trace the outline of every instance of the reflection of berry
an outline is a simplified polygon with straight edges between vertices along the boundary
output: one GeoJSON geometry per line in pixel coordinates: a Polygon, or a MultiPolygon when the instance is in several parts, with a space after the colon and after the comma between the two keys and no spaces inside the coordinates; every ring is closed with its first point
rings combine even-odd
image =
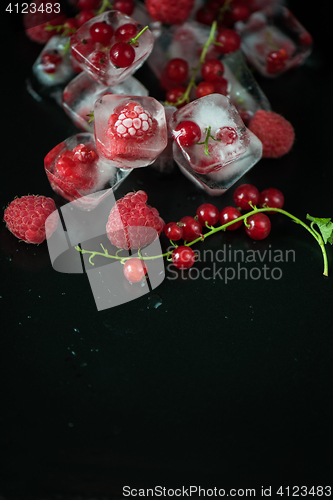
{"type": "Polygon", "coordinates": [[[280,115],[272,111],[258,110],[254,115],[249,125],[249,129],[259,138],[263,145],[263,158],[278,158],[289,152],[293,145],[295,137],[294,130],[290,122],[280,115]]]}
{"type": "Polygon", "coordinates": [[[167,3],[162,0],[145,0],[145,5],[150,15],[155,21],[159,21],[163,23],[170,24],[181,24],[188,18],[190,14],[194,4],[194,0],[169,0],[167,3]]]}
{"type": "MultiPolygon", "coordinates": [[[[43,196],[28,195],[13,200],[6,209],[4,213],[4,219],[10,232],[20,239],[28,243],[40,244],[46,239],[45,228],[45,221],[56,209],[55,203],[53,199],[43,196]]],[[[48,226],[48,233],[53,232],[56,228],[57,218],[54,218],[53,223],[54,227],[48,226]]]]}
{"type": "Polygon", "coordinates": [[[159,212],[154,208],[146,204],[147,198],[147,194],[141,190],[135,193],[129,193],[116,202],[110,213],[106,228],[107,236],[112,244],[119,248],[128,249],[135,249],[143,247],[153,242],[161,233],[165,224],[159,215],[159,212]]]}

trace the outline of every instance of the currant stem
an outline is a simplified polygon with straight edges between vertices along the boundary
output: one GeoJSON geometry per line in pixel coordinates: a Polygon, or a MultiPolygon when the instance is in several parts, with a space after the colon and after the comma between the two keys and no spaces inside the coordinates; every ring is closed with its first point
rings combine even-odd
{"type": "Polygon", "coordinates": [[[130,45],[135,44],[140,36],[148,29],[148,25],[146,26],[133,38],[128,42],[130,45]]]}
{"type": "Polygon", "coordinates": [[[190,80],[186,89],[183,95],[174,103],[169,102],[165,100],[165,105],[174,106],[176,107],[184,103],[184,102],[189,103],[190,99],[189,95],[192,88],[196,86],[195,82],[197,73],[202,64],[205,62],[205,58],[209,47],[214,40],[216,28],[217,28],[217,23],[215,20],[212,24],[209,36],[202,50],[198,64],[194,68],[190,69],[192,74],[190,80]]]}
{"type": "Polygon", "coordinates": [[[103,0],[102,4],[99,10],[97,10],[96,15],[100,15],[101,14],[107,10],[111,10],[113,9],[113,5],[107,0],[103,0]]]}

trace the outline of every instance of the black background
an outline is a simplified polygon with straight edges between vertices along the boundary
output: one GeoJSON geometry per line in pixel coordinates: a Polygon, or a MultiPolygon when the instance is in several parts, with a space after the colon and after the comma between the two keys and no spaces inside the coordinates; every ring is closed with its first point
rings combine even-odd
{"type": "MultiPolygon", "coordinates": [[[[36,246],[21,243],[2,225],[0,229],[1,290],[2,322],[0,340],[1,405],[0,414],[0,494],[7,498],[58,498],[77,495],[98,498],[121,496],[124,484],[135,488],[159,485],[174,488],[181,485],[251,488],[263,486],[322,485],[332,484],[332,300],[333,250],[327,247],[331,277],[324,278],[321,251],[312,237],[302,228],[281,215],[272,216],[272,232],[266,240],[254,243],[241,230],[216,235],[196,248],[218,250],[224,243],[232,249],[295,250],[296,261],[279,264],[283,272],[281,280],[216,280],[167,279],[149,295],[115,308],[97,312],[86,275],[58,274],[51,266],[46,243],[36,246]]],[[[282,190],[286,198],[285,209],[304,220],[307,213],[320,217],[333,217],[332,188],[331,120],[333,112],[331,89],[332,74],[328,36],[329,17],[324,7],[290,2],[290,9],[314,36],[314,51],[304,66],[271,81],[255,75],[275,111],[289,119],[297,132],[293,150],[280,160],[261,160],[239,183],[254,183],[260,190],[273,186],[282,190]]],[[[77,131],[57,104],[36,102],[26,91],[25,81],[41,47],[29,40],[22,31],[7,30],[3,40],[1,119],[5,128],[1,149],[1,210],[15,197],[31,193],[54,197],[57,204],[62,203],[49,186],[43,167],[44,156],[57,144],[77,131]]],[[[145,189],[150,205],[157,207],[166,222],[193,214],[200,203],[213,202],[220,209],[232,202],[232,189],[222,197],[212,198],[195,188],[177,169],[166,177],[147,167],[133,172],[115,194],[117,198],[134,189],[145,189]]],[[[152,96],[163,97],[146,65],[134,75],[147,85],[152,96]]]]}

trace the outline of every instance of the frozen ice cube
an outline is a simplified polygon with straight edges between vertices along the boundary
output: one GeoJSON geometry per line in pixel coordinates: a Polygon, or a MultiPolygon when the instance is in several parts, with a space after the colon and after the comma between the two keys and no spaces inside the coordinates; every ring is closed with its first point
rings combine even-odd
{"type": "Polygon", "coordinates": [[[196,100],[177,110],[172,116],[169,123],[173,136],[181,149],[184,156],[196,172],[203,174],[214,172],[219,170],[245,153],[250,143],[250,135],[235,107],[231,103],[227,96],[219,94],[212,94],[196,100]],[[196,132],[193,137],[188,138],[186,130],[189,126],[196,132]]]}
{"type": "Polygon", "coordinates": [[[110,56],[110,49],[117,41],[114,34],[119,27],[129,23],[136,27],[136,35],[145,27],[132,18],[123,14],[118,11],[108,11],[95,17],[87,22],[74,33],[71,38],[71,52],[73,57],[82,69],[88,73],[95,80],[105,85],[113,86],[123,81],[137,70],[142,65],[149,55],[153,47],[154,42],[154,38],[149,29],[143,32],[135,44],[132,44],[135,54],[134,60],[130,66],[124,67],[115,66],[111,61],[110,56]],[[94,41],[90,34],[90,27],[97,22],[102,22],[112,27],[113,35],[107,43],[107,45],[94,41]]]}
{"type": "Polygon", "coordinates": [[[114,166],[132,168],[143,167],[151,164],[165,148],[167,144],[167,132],[165,112],[163,105],[151,97],[139,96],[124,96],[113,94],[108,94],[103,96],[95,102],[94,113],[95,139],[98,153],[106,159],[111,161],[114,166]]]}
{"type": "Polygon", "coordinates": [[[174,158],[182,173],[199,188],[202,189],[212,196],[218,196],[223,194],[259,161],[262,155],[262,144],[258,138],[250,131],[248,131],[250,141],[247,149],[245,153],[218,171],[205,174],[201,174],[193,170],[176,143],[173,144],[173,150],[174,158]]]}
{"type": "Polygon", "coordinates": [[[99,191],[108,188],[115,190],[120,184],[130,173],[132,169],[117,169],[104,159],[99,157],[96,146],[93,134],[81,133],[70,137],[52,149],[47,155],[44,160],[44,165],[47,176],[53,190],[64,198],[70,201],[77,201],[86,208],[92,208],[99,200],[99,191]]]}
{"type": "Polygon", "coordinates": [[[65,36],[54,35],[45,46],[38,57],[33,66],[33,73],[41,85],[50,87],[61,84],[66,84],[75,74],[70,61],[69,38],[65,36]]]}
{"type": "Polygon", "coordinates": [[[172,172],[175,167],[175,163],[173,157],[173,152],[172,148],[174,140],[170,129],[168,126],[170,120],[172,116],[177,109],[173,106],[164,106],[165,113],[167,126],[167,144],[166,148],[162,151],[152,165],[153,168],[164,174],[165,173],[167,174],[172,172]]]}
{"type": "Polygon", "coordinates": [[[301,65],[311,52],[312,44],[312,37],[287,8],[280,5],[272,5],[252,14],[245,23],[240,21],[235,24],[235,28],[242,38],[242,50],[251,64],[263,75],[267,77],[275,77],[289,69],[301,65]]]}
{"type": "Polygon", "coordinates": [[[122,82],[111,87],[108,87],[95,81],[87,73],[82,72],[73,79],[66,87],[62,95],[62,105],[65,111],[75,124],[81,129],[94,134],[94,124],[89,115],[93,111],[95,102],[98,98],[107,93],[114,94],[148,96],[148,90],[135,78],[130,76],[122,82]]]}

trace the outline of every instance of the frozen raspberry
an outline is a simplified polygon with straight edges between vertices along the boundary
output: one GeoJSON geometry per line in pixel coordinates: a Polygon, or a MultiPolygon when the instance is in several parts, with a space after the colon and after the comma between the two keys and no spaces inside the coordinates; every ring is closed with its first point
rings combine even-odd
{"type": "Polygon", "coordinates": [[[107,235],[111,243],[119,248],[128,249],[137,249],[145,246],[151,243],[160,235],[164,228],[165,224],[156,209],[146,204],[147,198],[147,194],[141,190],[135,193],[129,193],[116,202],[110,213],[106,227],[107,235]]]}
{"type": "Polygon", "coordinates": [[[170,0],[166,2],[162,0],[145,0],[145,5],[150,15],[155,21],[159,21],[163,23],[172,24],[180,24],[184,22],[189,16],[194,5],[194,0],[170,0]]]}
{"type": "Polygon", "coordinates": [[[272,111],[259,110],[254,115],[249,125],[249,129],[259,138],[263,145],[263,158],[278,158],[289,152],[293,145],[295,137],[294,130],[290,122],[280,115],[272,111]]]}
{"type": "MultiPolygon", "coordinates": [[[[47,218],[57,209],[53,199],[43,196],[26,195],[20,198],[16,198],[9,204],[4,213],[4,220],[9,230],[13,235],[27,243],[39,244],[45,240],[46,236],[45,223],[47,218]]],[[[51,225],[47,220],[48,230],[48,235],[52,233],[56,228],[58,217],[51,217],[51,225]]]]}
{"type": "Polygon", "coordinates": [[[79,144],[72,150],[67,150],[62,153],[56,163],[55,169],[55,173],[58,178],[68,184],[76,190],[85,192],[93,188],[96,182],[97,178],[96,163],[98,159],[98,156],[92,144],[88,143],[86,144],[79,144]]]}
{"type": "Polygon", "coordinates": [[[134,102],[130,102],[120,110],[115,109],[116,112],[111,115],[108,122],[109,126],[109,130],[112,135],[122,138],[126,138],[135,137],[135,139],[144,139],[152,134],[154,130],[153,119],[149,112],[145,110],[142,106],[134,102]]]}

